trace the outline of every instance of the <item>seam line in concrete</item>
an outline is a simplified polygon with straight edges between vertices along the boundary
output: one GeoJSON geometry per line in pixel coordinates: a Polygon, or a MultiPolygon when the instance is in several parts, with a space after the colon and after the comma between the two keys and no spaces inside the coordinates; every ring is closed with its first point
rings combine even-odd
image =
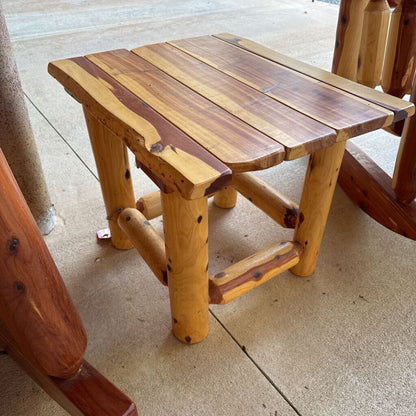
{"type": "Polygon", "coordinates": [[[245,346],[241,345],[238,341],[234,336],[225,326],[214,313],[210,308],[209,310],[211,314],[220,325],[228,334],[232,339],[240,348],[248,358],[273,387],[282,397],[294,411],[298,416],[302,416],[301,414],[287,396],[283,392],[274,382],[267,374],[247,351],[245,346]]]}
{"type": "Polygon", "coordinates": [[[86,168],[93,176],[97,181],[99,181],[98,177],[96,175],[83,160],[81,157],[65,138],[49,120],[45,115],[36,105],[24,91],[24,95],[49,125],[57,134],[70,149],[86,168]]]}

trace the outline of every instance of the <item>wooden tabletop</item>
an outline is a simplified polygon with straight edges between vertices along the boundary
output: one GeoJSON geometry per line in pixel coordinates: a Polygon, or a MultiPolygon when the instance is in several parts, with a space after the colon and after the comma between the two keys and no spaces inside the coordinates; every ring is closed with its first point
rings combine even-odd
{"type": "Polygon", "coordinates": [[[49,72],[63,84],[68,91],[126,142],[145,165],[149,154],[156,155],[165,165],[178,171],[194,184],[236,172],[264,169],[286,160],[295,159],[337,142],[387,126],[412,114],[415,110],[410,103],[357,84],[285,56],[248,40],[227,34],[205,36],[140,47],[131,51],[121,49],[53,62],[49,66],[49,72]],[[191,163],[195,169],[188,169],[191,163]]]}

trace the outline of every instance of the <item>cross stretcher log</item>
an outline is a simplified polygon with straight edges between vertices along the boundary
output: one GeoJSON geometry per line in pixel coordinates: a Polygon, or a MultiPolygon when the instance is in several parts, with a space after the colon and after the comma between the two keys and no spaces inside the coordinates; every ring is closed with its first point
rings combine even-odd
{"type": "Polygon", "coordinates": [[[244,294],[267,281],[286,270],[296,265],[299,261],[303,249],[300,244],[291,242],[279,242],[269,247],[258,252],[234,264],[211,277],[209,281],[210,304],[225,304],[244,294]]]}
{"type": "Polygon", "coordinates": [[[296,204],[252,173],[243,173],[239,174],[236,174],[233,179],[233,185],[238,191],[255,205],[263,211],[270,217],[282,226],[288,228],[294,228],[296,223],[298,208],[297,204],[296,204]]]}
{"type": "Polygon", "coordinates": [[[125,233],[134,246],[149,266],[155,275],[162,284],[167,285],[166,257],[164,240],[159,235],[143,214],[136,209],[132,208],[126,208],[120,213],[117,221],[119,226],[125,233]]]}

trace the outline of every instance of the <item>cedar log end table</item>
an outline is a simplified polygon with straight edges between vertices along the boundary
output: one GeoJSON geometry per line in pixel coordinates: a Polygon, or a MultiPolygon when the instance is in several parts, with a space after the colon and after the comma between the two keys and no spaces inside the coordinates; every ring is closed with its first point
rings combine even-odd
{"type": "Polygon", "coordinates": [[[358,84],[288,57],[248,40],[228,33],[180,40],[140,47],[131,51],[120,49],[49,63],[49,71],[83,107],[99,176],[114,246],[123,250],[135,246],[160,281],[169,287],[173,332],[178,339],[186,343],[195,343],[204,339],[208,331],[208,303],[225,304],[288,269],[298,276],[307,276],[313,273],[346,143],[350,138],[391,125],[415,113],[413,104],[358,84]],[[280,241],[210,277],[208,273],[208,228],[207,199],[214,194],[214,204],[228,209],[235,205],[238,191],[283,226],[295,229],[293,241],[280,241]],[[252,172],[305,156],[310,156],[299,206],[259,179],[252,172]],[[134,153],[138,165],[161,189],[135,200],[126,148],[134,153]],[[157,234],[148,221],[163,213],[164,239],[157,234]]]}

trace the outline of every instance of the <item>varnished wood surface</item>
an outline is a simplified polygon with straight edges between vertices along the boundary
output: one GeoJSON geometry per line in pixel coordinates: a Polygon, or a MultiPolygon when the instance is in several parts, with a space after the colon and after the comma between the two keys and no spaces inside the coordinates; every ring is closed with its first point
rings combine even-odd
{"type": "Polygon", "coordinates": [[[88,59],[110,75],[133,93],[140,97],[151,107],[235,171],[253,170],[266,168],[277,164],[283,159],[284,153],[283,146],[259,131],[252,128],[187,88],[138,56],[126,50],[117,50],[87,56],[88,59]]]}
{"type": "Polygon", "coordinates": [[[72,416],[137,416],[137,410],[134,402],[116,387],[92,366],[87,361],[83,360],[80,365],[80,370],[72,377],[66,380],[46,375],[42,372],[27,359],[20,349],[10,333],[0,320],[0,347],[4,349],[40,387],[72,416]]]}
{"type": "Polygon", "coordinates": [[[223,271],[218,273],[211,277],[209,282],[210,304],[225,304],[246,293],[256,287],[262,284],[298,263],[303,250],[301,244],[290,242],[279,242],[246,258],[230,266],[223,271]]]}
{"type": "Polygon", "coordinates": [[[341,141],[390,124],[393,120],[393,113],[362,99],[302,74],[297,71],[260,57],[252,53],[211,36],[204,36],[196,38],[180,40],[169,43],[190,54],[200,60],[233,77],[259,91],[312,118],[337,131],[337,141],[341,141]]]}
{"type": "Polygon", "coordinates": [[[387,0],[370,0],[363,13],[363,19],[361,40],[357,65],[358,65],[357,79],[359,83],[374,88],[380,84],[386,46],[386,42],[390,17],[390,9],[387,0]]]}
{"type": "Polygon", "coordinates": [[[408,116],[414,114],[414,106],[406,101],[370,88],[347,79],[279,53],[264,46],[250,40],[230,34],[224,33],[215,35],[215,37],[243,49],[292,69],[296,69],[300,73],[307,75],[315,79],[359,97],[393,112],[394,116],[394,121],[402,120],[408,116]]]}
{"type": "Polygon", "coordinates": [[[368,0],[342,0],[340,4],[333,61],[332,71],[350,80],[357,81],[357,64],[359,53],[363,22],[362,15],[364,10],[368,3],[368,0]]]}
{"type": "Polygon", "coordinates": [[[208,330],[208,221],[207,198],[190,201],[184,200],[179,193],[174,192],[169,194],[161,193],[162,199],[165,241],[172,324],[173,332],[176,337],[183,342],[189,344],[200,342],[207,336],[208,330]]]}
{"type": "Polygon", "coordinates": [[[402,97],[406,94],[411,93],[413,83],[416,69],[416,64],[415,60],[416,54],[416,2],[413,0],[402,0],[392,14],[386,51],[386,56],[383,70],[382,83],[383,90],[387,93],[392,94],[398,97],[402,97]]]}
{"type": "Polygon", "coordinates": [[[294,237],[294,241],[298,242],[303,246],[304,251],[298,264],[291,269],[293,273],[299,276],[310,276],[314,271],[331,204],[345,148],[346,142],[340,142],[329,148],[322,149],[315,153],[310,157],[306,174],[300,203],[298,213],[294,237]]]}
{"type": "Polygon", "coordinates": [[[126,236],[117,223],[117,219],[120,209],[135,206],[135,199],[126,145],[116,136],[85,109],[84,114],[92,148],[100,181],[100,185],[106,209],[107,218],[110,231],[112,244],[119,249],[129,249],[134,246],[126,236]]]}
{"type": "Polygon", "coordinates": [[[86,333],[80,318],[65,287],[64,283],[15,180],[0,148],[0,317],[12,334],[25,357],[46,374],[63,378],[72,376],[79,370],[87,342],[86,333]]]}
{"type": "Polygon", "coordinates": [[[164,180],[166,184],[174,189],[179,189],[184,196],[190,198],[197,198],[205,194],[221,188],[231,181],[231,172],[229,168],[178,129],[173,126],[141,100],[103,71],[85,58],[81,57],[68,60],[56,61],[49,64],[48,69],[53,76],[104,125],[111,129],[116,135],[123,139],[126,144],[151,171],[158,175],[165,175],[164,180]]]}
{"type": "Polygon", "coordinates": [[[134,208],[125,208],[120,214],[118,218],[118,223],[120,227],[126,234],[132,242],[134,246],[162,284],[167,285],[167,276],[165,247],[164,240],[159,235],[144,215],[138,210],[134,208]]]}
{"type": "MultiPolygon", "coordinates": [[[[405,121],[405,124],[398,153],[392,182],[395,193],[400,202],[410,204],[416,197],[416,117],[411,117],[405,121]]],[[[413,91],[411,97],[411,102],[416,103],[416,82],[413,87],[413,91]]]]}
{"type": "Polygon", "coordinates": [[[211,67],[169,44],[154,44],[135,49],[132,51],[157,67],[217,105],[285,146],[287,160],[298,158],[322,147],[334,143],[335,139],[334,130],[292,109],[226,74],[211,67]]]}
{"type": "Polygon", "coordinates": [[[294,228],[296,223],[298,212],[298,206],[292,201],[284,195],[280,193],[275,189],[252,173],[242,173],[234,175],[233,186],[245,197],[283,227],[288,228],[294,228]]]}
{"type": "Polygon", "coordinates": [[[367,155],[351,142],[349,142],[343,160],[339,177],[339,184],[351,199],[365,212],[381,224],[391,230],[408,238],[416,240],[416,200],[409,204],[404,204],[397,200],[391,184],[391,178],[367,155]]]}
{"type": "Polygon", "coordinates": [[[136,207],[146,218],[146,219],[150,220],[159,216],[162,215],[161,198],[160,191],[155,191],[141,197],[136,203],[136,207]]]}
{"type": "Polygon", "coordinates": [[[115,50],[52,63],[48,69],[100,122],[114,131],[136,155],[140,164],[167,193],[177,190],[187,199],[195,199],[222,189],[230,182],[230,167],[235,173],[262,169],[311,153],[340,141],[389,125],[394,121],[402,120],[414,111],[413,106],[394,97],[389,97],[326,72],[303,64],[233,35],[221,34],[140,47],[130,52],[126,50],[115,50]]]}

